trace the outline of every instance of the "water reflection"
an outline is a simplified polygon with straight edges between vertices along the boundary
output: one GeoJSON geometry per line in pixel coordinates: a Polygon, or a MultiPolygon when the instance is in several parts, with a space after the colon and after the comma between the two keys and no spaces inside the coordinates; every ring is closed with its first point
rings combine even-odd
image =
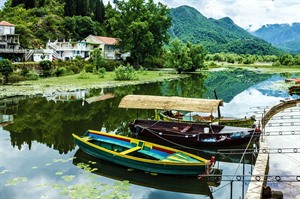
{"type": "MultiPolygon", "coordinates": [[[[221,109],[222,115],[240,117],[247,115],[259,114],[263,111],[253,107],[271,106],[286,98],[290,97],[282,84],[284,77],[280,75],[259,74],[249,71],[239,70],[237,71],[223,71],[211,73],[205,73],[177,80],[104,89],[90,89],[86,98],[111,93],[116,97],[93,103],[86,103],[82,107],[82,100],[67,102],[47,100],[41,96],[18,99],[14,103],[1,106],[0,111],[2,118],[9,116],[13,123],[4,127],[0,127],[0,157],[1,161],[0,168],[1,185],[0,192],[4,198],[36,197],[36,195],[52,198],[64,197],[59,195],[57,191],[46,186],[39,189],[36,185],[48,182],[54,184],[61,181],[61,177],[54,174],[59,171],[76,176],[72,184],[81,183],[87,180],[73,164],[69,161],[65,163],[54,163],[52,159],[71,159],[77,149],[72,139],[72,132],[82,136],[88,129],[104,130],[131,136],[127,125],[137,118],[154,118],[154,111],[140,110],[130,110],[118,108],[119,103],[123,96],[130,94],[138,94],[210,98],[215,98],[213,91],[215,88],[219,98],[225,100],[225,105],[221,109]],[[14,186],[3,186],[11,179],[24,176],[29,180],[14,186]],[[52,165],[47,166],[48,162],[52,165]]],[[[245,157],[245,165],[238,163],[242,161],[240,155],[219,155],[217,161],[217,167],[223,170],[223,177],[220,185],[212,189],[213,198],[228,198],[232,192],[234,198],[242,197],[243,193],[241,188],[244,184],[247,190],[247,183],[239,182],[234,182],[232,189],[226,175],[233,174],[252,173],[252,157],[245,157]]],[[[148,189],[136,185],[129,192],[136,194],[137,198],[168,198],[172,197],[189,198],[198,198],[198,195],[178,194],[171,191],[163,191],[158,188],[148,189]]],[[[200,156],[211,156],[215,151],[205,152],[200,156]]],[[[113,181],[111,178],[104,181],[113,181]]],[[[202,197],[210,197],[206,195],[202,197]]]]}

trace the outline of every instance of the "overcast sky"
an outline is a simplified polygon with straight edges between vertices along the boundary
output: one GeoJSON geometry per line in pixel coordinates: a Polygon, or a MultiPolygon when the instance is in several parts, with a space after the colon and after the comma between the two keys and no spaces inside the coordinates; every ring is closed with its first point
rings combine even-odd
{"type": "MultiPolygon", "coordinates": [[[[229,17],[239,26],[245,29],[255,30],[261,27],[262,25],[279,23],[277,24],[286,23],[300,22],[300,0],[153,0],[156,2],[161,2],[166,5],[170,8],[174,8],[183,5],[188,5],[197,9],[202,14],[206,17],[210,18],[219,19],[223,17],[229,17]]],[[[1,7],[6,0],[0,0],[1,7]]],[[[113,0],[102,0],[106,4],[108,1],[113,2],[113,0]]]]}

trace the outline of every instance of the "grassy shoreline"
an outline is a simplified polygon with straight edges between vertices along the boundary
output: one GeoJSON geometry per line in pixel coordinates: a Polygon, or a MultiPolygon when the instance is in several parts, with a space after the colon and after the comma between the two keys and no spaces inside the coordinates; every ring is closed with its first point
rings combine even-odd
{"type": "MultiPolygon", "coordinates": [[[[218,63],[219,68],[241,68],[259,72],[270,73],[300,73],[300,66],[272,66],[272,63],[268,63],[256,62],[258,63],[248,65],[244,64],[232,64],[225,62],[223,63],[218,63]]],[[[216,68],[218,68],[217,66],[216,68]]]]}
{"type": "Polygon", "coordinates": [[[80,74],[58,77],[52,77],[31,81],[24,81],[17,83],[9,85],[0,85],[0,99],[14,96],[23,95],[31,96],[32,95],[47,94],[52,93],[56,91],[70,91],[78,89],[102,88],[115,87],[127,85],[134,85],[144,83],[164,81],[170,79],[175,79],[180,78],[185,76],[172,73],[168,70],[164,71],[148,71],[144,73],[137,73],[138,80],[118,81],[114,79],[114,72],[107,72],[103,78],[99,78],[99,76],[91,73],[86,73],[86,79],[82,79],[78,78],[80,74]]]}
{"type": "MultiPolygon", "coordinates": [[[[157,71],[148,71],[141,73],[137,73],[138,80],[120,81],[114,80],[114,72],[107,72],[103,78],[99,78],[99,76],[90,73],[86,73],[87,79],[79,79],[80,74],[58,77],[53,77],[31,81],[25,81],[17,83],[10,85],[0,85],[0,99],[14,96],[23,95],[31,96],[32,95],[47,94],[52,93],[56,91],[69,91],[79,89],[102,88],[115,87],[127,85],[134,85],[144,83],[164,81],[170,79],[176,79],[185,77],[185,74],[176,74],[176,71],[171,69],[161,69],[157,71]]],[[[251,65],[242,65],[223,63],[219,63],[217,67],[212,67],[207,70],[210,71],[228,69],[241,68],[254,71],[260,73],[296,73],[300,75],[300,67],[275,67],[269,64],[264,64],[258,63],[251,65]]]]}

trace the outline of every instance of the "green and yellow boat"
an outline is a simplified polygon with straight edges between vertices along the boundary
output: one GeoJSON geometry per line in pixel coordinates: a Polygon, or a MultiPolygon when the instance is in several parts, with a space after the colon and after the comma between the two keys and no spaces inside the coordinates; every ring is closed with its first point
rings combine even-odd
{"type": "Polygon", "coordinates": [[[81,137],[77,135],[73,134],[74,142],[86,153],[92,156],[100,159],[104,159],[111,162],[131,168],[145,171],[153,173],[169,174],[174,175],[204,175],[209,173],[214,163],[214,159],[213,155],[210,161],[206,159],[180,150],[164,146],[141,140],[129,137],[92,130],[88,130],[85,135],[81,137]]]}

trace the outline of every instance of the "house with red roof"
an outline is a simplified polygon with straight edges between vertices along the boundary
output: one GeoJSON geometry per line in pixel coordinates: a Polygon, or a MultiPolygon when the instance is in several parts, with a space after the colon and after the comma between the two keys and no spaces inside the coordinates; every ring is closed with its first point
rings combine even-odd
{"type": "Polygon", "coordinates": [[[101,49],[102,55],[105,59],[110,59],[114,60],[120,58],[121,54],[119,52],[118,45],[118,41],[120,41],[116,38],[100,36],[89,35],[85,40],[88,44],[90,49],[93,50],[97,48],[101,49]]]}
{"type": "Polygon", "coordinates": [[[15,25],[10,23],[6,21],[1,21],[0,24],[0,50],[2,53],[6,53],[4,51],[8,50],[8,52],[12,53],[14,49],[15,50],[18,50],[20,47],[19,38],[19,34],[15,34],[15,25]]]}
{"type": "MultiPolygon", "coordinates": [[[[110,60],[114,60],[122,58],[124,59],[129,54],[121,54],[118,48],[118,40],[117,38],[98,36],[90,35],[83,40],[84,41],[79,41],[75,42],[70,40],[66,41],[65,40],[59,41],[57,40],[53,42],[49,41],[48,41],[46,45],[46,49],[51,50],[53,50],[53,59],[70,60],[71,60],[78,56],[83,58],[84,59],[88,58],[90,53],[90,51],[92,51],[97,48],[99,48],[104,58],[110,60]]],[[[38,59],[34,60],[38,61],[38,59]]]]}

